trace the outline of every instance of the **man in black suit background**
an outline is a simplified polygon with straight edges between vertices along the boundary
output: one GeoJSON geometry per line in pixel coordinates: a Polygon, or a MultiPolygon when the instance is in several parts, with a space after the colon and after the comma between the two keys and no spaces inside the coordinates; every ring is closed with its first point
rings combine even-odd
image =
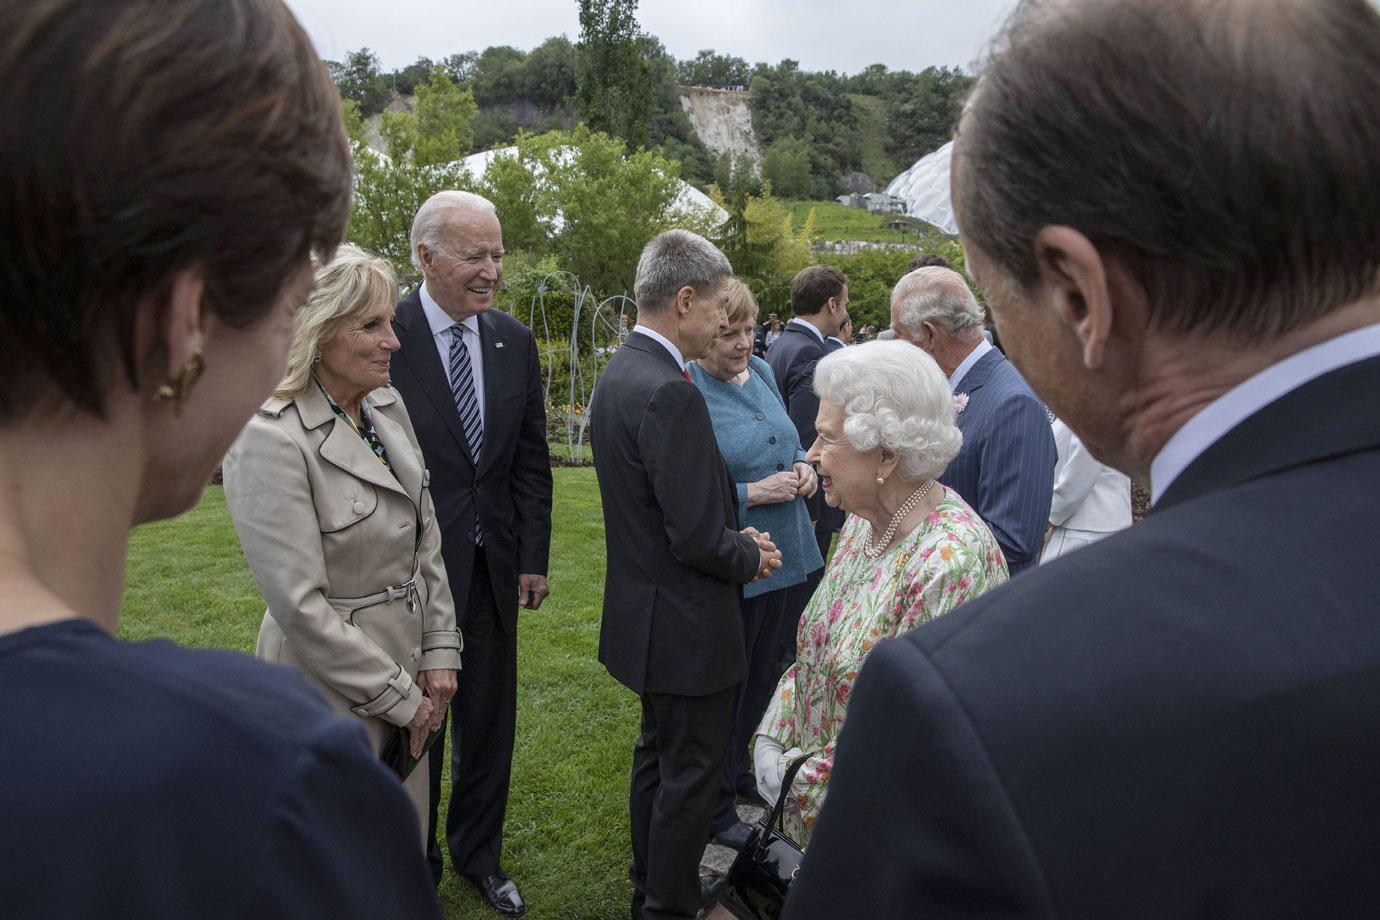
{"type": "MultiPolygon", "coordinates": [[[[473,883],[496,910],[514,917],[526,910],[516,883],[504,873],[500,861],[516,721],[516,625],[519,606],[536,610],[546,596],[552,488],[541,372],[533,336],[524,324],[490,306],[502,275],[503,235],[492,203],[470,192],[444,191],[425,201],[414,219],[411,238],[413,260],[426,279],[422,285],[399,302],[393,323],[401,349],[393,359],[392,384],[402,394],[425,457],[442,537],[442,552],[464,640],[463,669],[451,707],[452,785],[445,830],[454,870],[473,883]]],[[[439,884],[442,857],[434,838],[445,740],[441,738],[432,752],[431,865],[439,884]]]]}
{"type": "Polygon", "coordinates": [[[826,801],[786,912],[788,917],[1222,918],[1373,917],[1380,902],[1380,781],[1380,565],[1380,387],[1380,14],[1364,0],[1071,0],[1020,5],[979,79],[957,131],[952,187],[969,267],[987,295],[1011,357],[1034,389],[1099,459],[1151,486],[1154,506],[1143,523],[1043,567],[873,651],[853,695],[826,801]]]}
{"type": "MultiPolygon", "coordinates": [[[[810,266],[798,272],[791,282],[791,303],[794,316],[768,350],[767,357],[790,417],[798,432],[803,450],[808,452],[816,438],[815,421],[820,401],[813,388],[814,369],[819,360],[830,351],[827,340],[836,336],[847,317],[848,292],[846,275],[833,266],[810,266]]],[[[790,628],[781,638],[783,658],[789,663],[794,660],[795,630],[799,617],[822,577],[822,568],[808,575],[805,581],[790,589],[784,621],[790,628]]],[[[806,501],[821,555],[827,560],[833,534],[843,527],[844,512],[826,505],[821,488],[806,501]]],[[[751,781],[739,787],[751,799],[751,781]]]]}
{"type": "Polygon", "coordinates": [[[702,356],[725,319],[720,290],[732,267],[707,239],[674,229],[655,237],[642,251],[634,283],[639,322],[608,365],[592,396],[592,446],[604,513],[607,565],[599,657],[612,676],[642,697],[641,731],[634,750],[630,803],[634,918],[691,918],[701,909],[710,881],[697,877],[733,724],[735,691],[746,671],[739,585],[770,574],[781,558],[766,535],[736,530],[736,490],[720,455],[706,404],[685,370],[684,361],[702,356]]]}

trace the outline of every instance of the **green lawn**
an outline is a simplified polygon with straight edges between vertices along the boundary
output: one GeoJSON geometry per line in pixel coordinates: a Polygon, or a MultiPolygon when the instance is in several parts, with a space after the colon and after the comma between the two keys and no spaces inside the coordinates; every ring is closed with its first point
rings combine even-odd
{"type": "MultiPolygon", "coordinates": [[[[552,554],[549,576],[552,594],[539,612],[524,612],[520,621],[518,734],[506,835],[504,865],[520,883],[533,919],[591,920],[626,915],[631,889],[626,879],[630,855],[627,825],[628,772],[639,712],[636,697],[611,679],[595,659],[604,568],[603,527],[594,472],[591,468],[556,469],[552,554]]],[[[195,510],[175,520],[139,528],[132,539],[120,636],[131,639],[167,636],[185,645],[227,647],[252,653],[263,607],[240,550],[220,488],[213,485],[195,510]]],[[[448,872],[440,892],[446,917],[497,917],[470,888],[448,872]]]]}
{"type": "Polygon", "coordinates": [[[890,229],[885,226],[889,217],[862,209],[849,207],[834,201],[812,201],[796,199],[780,199],[790,214],[794,227],[798,230],[803,228],[811,208],[815,210],[815,235],[821,240],[854,240],[913,244],[917,242],[917,234],[911,231],[890,229]]]}

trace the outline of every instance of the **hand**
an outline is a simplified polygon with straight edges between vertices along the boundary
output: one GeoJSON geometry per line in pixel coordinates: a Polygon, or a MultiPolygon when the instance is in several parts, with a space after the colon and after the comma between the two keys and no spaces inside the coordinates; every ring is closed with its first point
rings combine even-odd
{"type": "Polygon", "coordinates": [[[519,589],[518,602],[521,607],[533,610],[538,610],[543,601],[549,594],[549,589],[547,578],[540,574],[528,573],[518,575],[519,589]]]}
{"type": "Polygon", "coordinates": [[[748,506],[779,503],[793,500],[797,496],[799,483],[797,474],[794,470],[777,472],[747,486],[748,506]]]}
{"type": "Polygon", "coordinates": [[[423,696],[421,702],[412,720],[408,725],[411,757],[415,758],[419,756],[429,733],[436,715],[436,707],[430,698],[423,696]]]}
{"type": "Polygon", "coordinates": [[[432,730],[440,729],[444,724],[449,703],[457,688],[457,672],[451,669],[430,669],[419,672],[417,682],[426,696],[434,702],[436,711],[432,730]]]}
{"type": "Polygon", "coordinates": [[[741,532],[753,538],[759,548],[759,564],[757,574],[751,581],[755,582],[771,576],[775,570],[781,568],[781,555],[779,550],[770,538],[770,534],[759,532],[754,528],[748,527],[741,532]]]}
{"type": "Polygon", "coordinates": [[[803,461],[799,461],[794,464],[794,470],[798,478],[797,495],[808,499],[813,496],[818,487],[817,473],[812,465],[803,461]]]}

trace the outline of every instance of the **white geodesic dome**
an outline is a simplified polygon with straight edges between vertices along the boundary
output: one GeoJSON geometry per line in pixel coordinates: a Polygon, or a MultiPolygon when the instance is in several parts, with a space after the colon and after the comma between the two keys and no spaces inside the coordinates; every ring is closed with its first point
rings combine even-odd
{"type": "Polygon", "coordinates": [[[886,193],[902,199],[906,202],[908,216],[928,222],[944,232],[953,235],[958,233],[950,197],[950,164],[953,145],[950,141],[918,161],[891,181],[885,189],[886,193]]]}

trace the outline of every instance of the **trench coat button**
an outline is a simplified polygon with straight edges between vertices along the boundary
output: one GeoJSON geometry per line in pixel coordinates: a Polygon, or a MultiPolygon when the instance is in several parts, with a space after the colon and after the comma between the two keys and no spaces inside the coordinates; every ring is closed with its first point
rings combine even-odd
{"type": "Polygon", "coordinates": [[[355,499],[352,505],[353,509],[356,514],[362,514],[365,509],[364,503],[361,500],[355,499]]]}
{"type": "Polygon", "coordinates": [[[763,421],[765,417],[763,412],[759,412],[755,414],[756,420],[763,421]]]}
{"type": "Polygon", "coordinates": [[[784,464],[780,463],[779,462],[776,466],[777,471],[784,471],[784,464]]]}
{"type": "Polygon", "coordinates": [[[770,436],[768,440],[769,445],[770,444],[775,444],[777,440],[775,436],[770,436]]]}
{"type": "Polygon", "coordinates": [[[412,653],[412,657],[414,661],[419,661],[422,653],[421,647],[415,647],[412,653]]]}

